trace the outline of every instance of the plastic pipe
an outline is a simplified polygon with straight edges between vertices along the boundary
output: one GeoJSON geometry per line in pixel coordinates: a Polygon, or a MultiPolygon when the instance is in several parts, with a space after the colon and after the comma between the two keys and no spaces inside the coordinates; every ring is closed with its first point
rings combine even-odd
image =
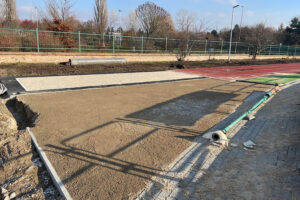
{"type": "Polygon", "coordinates": [[[221,131],[225,134],[227,133],[230,128],[231,128],[244,118],[253,111],[265,101],[271,97],[273,95],[272,92],[267,92],[269,93],[265,93],[267,94],[258,102],[249,110],[233,122],[224,129],[221,131]]]}

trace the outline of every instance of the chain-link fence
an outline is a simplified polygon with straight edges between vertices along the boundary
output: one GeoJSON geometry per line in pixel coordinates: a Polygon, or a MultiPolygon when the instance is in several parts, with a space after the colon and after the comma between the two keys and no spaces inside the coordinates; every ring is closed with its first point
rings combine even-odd
{"type": "MultiPolygon", "coordinates": [[[[107,35],[89,33],[71,32],[59,32],[40,30],[12,29],[2,28],[0,31],[0,51],[43,52],[109,52],[113,53],[120,52],[143,53],[176,53],[183,50],[181,48],[188,49],[190,54],[228,54],[230,45],[228,41],[193,40],[188,41],[181,39],[144,37],[128,36],[123,36],[119,33],[115,33],[107,35]]],[[[264,45],[257,54],[266,55],[300,55],[300,47],[295,46],[275,45],[264,45]]],[[[252,44],[245,42],[237,42],[233,41],[231,51],[232,54],[251,54],[253,48],[252,44]]]]}

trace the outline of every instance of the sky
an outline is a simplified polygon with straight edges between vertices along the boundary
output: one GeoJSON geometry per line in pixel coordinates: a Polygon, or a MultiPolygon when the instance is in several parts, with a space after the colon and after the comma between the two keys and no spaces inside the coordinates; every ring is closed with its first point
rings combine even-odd
{"type": "MultiPolygon", "coordinates": [[[[291,19],[296,16],[300,18],[300,0],[149,0],[151,1],[167,10],[173,17],[173,19],[176,19],[176,13],[181,9],[185,9],[189,10],[196,15],[198,20],[203,22],[208,29],[215,29],[219,30],[223,28],[230,28],[232,8],[233,5],[239,4],[244,6],[243,25],[253,25],[259,23],[261,23],[278,28],[281,23],[285,26],[289,25],[291,19]]],[[[36,6],[41,14],[45,7],[45,0],[17,0],[17,7],[19,18],[24,19],[35,19],[35,8],[36,6]]],[[[107,0],[108,11],[114,10],[116,11],[121,10],[121,12],[117,12],[119,17],[127,15],[141,4],[145,3],[148,0],[107,0]]],[[[81,21],[86,21],[93,18],[93,12],[94,0],[74,0],[74,5],[73,10],[76,18],[77,18],[81,21]]],[[[235,8],[234,20],[234,24],[240,24],[242,11],[241,7],[235,8]]],[[[119,23],[122,23],[121,19],[119,23]]]]}

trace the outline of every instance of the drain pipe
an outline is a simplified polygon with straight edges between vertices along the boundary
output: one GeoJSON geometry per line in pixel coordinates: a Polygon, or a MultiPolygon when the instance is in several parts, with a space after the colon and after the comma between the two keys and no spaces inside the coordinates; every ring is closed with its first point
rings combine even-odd
{"type": "Polygon", "coordinates": [[[240,121],[250,114],[253,111],[258,107],[265,101],[267,100],[273,95],[272,92],[267,92],[269,93],[266,93],[264,97],[258,102],[249,110],[233,122],[224,129],[221,131],[225,134],[234,126],[240,121]]]}
{"type": "Polygon", "coordinates": [[[202,136],[205,138],[210,139],[213,141],[218,141],[223,144],[227,141],[227,137],[226,134],[230,129],[247,116],[252,112],[264,102],[274,95],[279,91],[279,85],[277,84],[275,84],[275,88],[271,91],[266,93],[263,98],[259,101],[250,109],[229,125],[225,128],[222,130],[220,130],[212,132],[207,133],[202,136]]]}

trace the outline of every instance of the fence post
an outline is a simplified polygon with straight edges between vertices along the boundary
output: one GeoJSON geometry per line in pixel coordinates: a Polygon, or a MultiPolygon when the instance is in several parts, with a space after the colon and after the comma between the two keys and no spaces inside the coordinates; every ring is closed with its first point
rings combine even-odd
{"type": "Polygon", "coordinates": [[[280,54],[281,48],[281,44],[279,47],[279,56],[280,54]]]}
{"type": "Polygon", "coordinates": [[[39,45],[39,37],[38,28],[36,28],[36,38],[37,48],[37,52],[40,52],[39,45]]]}
{"type": "Polygon", "coordinates": [[[295,49],[294,56],[298,55],[296,53],[297,49],[296,45],[295,47],[295,49]]]}
{"type": "Polygon", "coordinates": [[[287,56],[289,53],[289,44],[287,50],[287,56]]]}
{"type": "Polygon", "coordinates": [[[249,55],[250,46],[249,42],[248,45],[248,53],[249,55]]]}
{"type": "Polygon", "coordinates": [[[143,53],[143,37],[142,35],[141,48],[141,53],[143,53]]]}
{"type": "Polygon", "coordinates": [[[205,55],[207,52],[207,39],[205,42],[205,55]]]}
{"type": "Polygon", "coordinates": [[[271,44],[269,50],[269,55],[271,55],[271,44]]]}
{"type": "Polygon", "coordinates": [[[81,39],[80,30],[78,33],[78,51],[80,54],[81,50],[81,39]]]}
{"type": "Polygon", "coordinates": [[[115,53],[115,35],[113,35],[113,53],[115,53]]]}
{"type": "Polygon", "coordinates": [[[235,55],[237,52],[237,43],[239,42],[236,41],[235,51],[235,55]]]}
{"type": "Polygon", "coordinates": [[[165,48],[165,52],[167,52],[168,44],[168,38],[166,36],[166,43],[165,48]]]}
{"type": "Polygon", "coordinates": [[[224,41],[222,39],[221,46],[221,55],[223,52],[223,45],[224,41]]]}

